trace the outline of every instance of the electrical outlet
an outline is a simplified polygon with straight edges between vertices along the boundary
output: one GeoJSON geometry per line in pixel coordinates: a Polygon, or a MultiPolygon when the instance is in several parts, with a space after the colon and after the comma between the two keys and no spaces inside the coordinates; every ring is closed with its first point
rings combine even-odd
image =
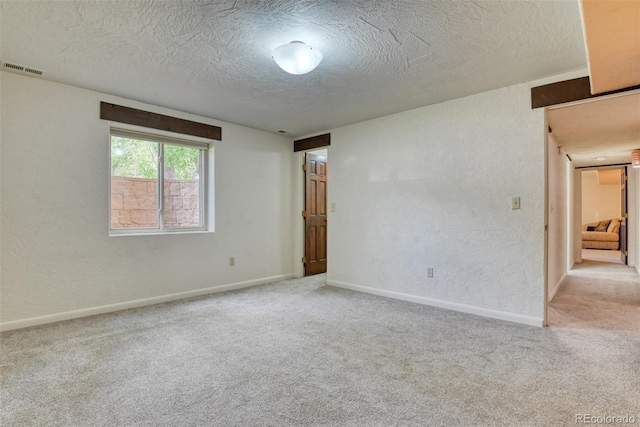
{"type": "Polygon", "coordinates": [[[235,257],[230,257],[229,260],[229,266],[235,266],[235,257]]]}
{"type": "Polygon", "coordinates": [[[521,206],[520,201],[520,197],[519,197],[516,196],[512,198],[512,202],[511,204],[512,210],[515,210],[520,209],[521,206]]]}
{"type": "Polygon", "coordinates": [[[427,277],[429,278],[433,278],[434,276],[434,269],[432,268],[427,268],[427,277]]]}

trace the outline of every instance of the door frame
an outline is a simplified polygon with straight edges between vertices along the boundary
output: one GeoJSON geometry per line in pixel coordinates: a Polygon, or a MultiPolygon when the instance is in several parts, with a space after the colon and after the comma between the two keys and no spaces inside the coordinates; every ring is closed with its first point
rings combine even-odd
{"type": "Polygon", "coordinates": [[[620,237],[619,242],[619,250],[621,253],[621,261],[623,261],[625,265],[630,265],[629,248],[629,228],[631,216],[629,210],[629,186],[630,170],[631,168],[626,167],[622,169],[620,180],[621,204],[621,212],[622,222],[620,223],[619,234],[620,237]]]}
{"type": "MultiPolygon", "coordinates": [[[[293,173],[294,185],[294,226],[293,239],[294,267],[293,272],[297,278],[305,277],[305,270],[304,265],[301,261],[305,254],[305,223],[301,213],[305,208],[305,176],[301,166],[305,163],[305,156],[307,152],[312,152],[320,150],[327,149],[327,162],[329,159],[330,151],[330,146],[325,146],[302,151],[295,152],[293,157],[294,161],[294,169],[293,173]]],[[[327,201],[329,199],[330,185],[328,185],[327,201]]],[[[326,240],[329,241],[329,235],[326,240]]]]}
{"type": "MultiPolygon", "coordinates": [[[[637,169],[632,168],[630,163],[623,165],[612,165],[588,167],[581,167],[574,169],[574,172],[581,173],[585,171],[596,170],[605,170],[625,168],[627,177],[626,188],[626,208],[627,212],[626,225],[626,239],[628,255],[626,265],[638,268],[640,266],[636,265],[636,255],[639,243],[636,237],[637,232],[636,225],[640,222],[640,218],[636,209],[638,202],[638,191],[636,183],[638,179],[638,173],[637,169]]],[[[569,201],[575,208],[579,208],[581,214],[582,200],[573,199],[569,201]]],[[[581,179],[576,187],[576,191],[582,191],[582,181],[581,179]]],[[[575,263],[582,263],[581,258],[575,263]]]]}
{"type": "Polygon", "coordinates": [[[323,148],[305,153],[305,214],[305,254],[304,263],[305,276],[327,273],[327,240],[328,210],[329,210],[327,193],[328,173],[328,149],[323,148]],[[311,256],[315,253],[315,259],[311,256]]]}

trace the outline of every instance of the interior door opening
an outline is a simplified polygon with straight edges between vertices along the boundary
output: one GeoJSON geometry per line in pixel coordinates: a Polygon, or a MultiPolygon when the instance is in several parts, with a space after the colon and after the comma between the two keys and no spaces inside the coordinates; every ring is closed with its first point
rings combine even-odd
{"type": "Polygon", "coordinates": [[[628,311],[628,307],[634,307],[632,294],[640,292],[640,177],[639,170],[631,167],[631,151],[638,147],[637,132],[640,128],[640,117],[637,113],[640,102],[640,91],[550,107],[545,111],[546,123],[545,165],[546,173],[545,243],[544,324],[557,327],[626,328],[625,322],[616,323],[611,315],[628,311]],[[606,308],[613,300],[615,309],[606,308]]]}
{"type": "Polygon", "coordinates": [[[326,148],[305,153],[304,182],[304,204],[305,208],[303,212],[304,222],[304,275],[306,276],[324,273],[327,271],[327,195],[328,173],[328,151],[326,148]]]}
{"type": "Polygon", "coordinates": [[[628,216],[627,205],[627,184],[628,178],[626,168],[589,169],[581,171],[581,234],[582,260],[627,264],[627,220],[628,216]]]}

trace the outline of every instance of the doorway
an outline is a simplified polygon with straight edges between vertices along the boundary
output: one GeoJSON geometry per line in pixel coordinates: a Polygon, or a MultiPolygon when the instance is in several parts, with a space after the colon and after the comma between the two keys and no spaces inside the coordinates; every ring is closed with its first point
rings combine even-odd
{"type": "Polygon", "coordinates": [[[627,264],[627,227],[626,223],[628,215],[627,208],[627,175],[626,168],[591,168],[581,171],[581,234],[582,260],[627,264]]]}
{"type": "Polygon", "coordinates": [[[326,273],[327,269],[327,237],[328,233],[327,216],[328,212],[327,205],[328,175],[328,148],[318,149],[304,153],[304,208],[303,212],[304,224],[304,255],[303,260],[305,276],[326,273]]]}
{"type": "MultiPolygon", "coordinates": [[[[545,324],[557,324],[561,312],[568,310],[586,317],[586,303],[575,305],[575,301],[585,301],[596,292],[598,301],[612,300],[616,293],[629,284],[620,283],[618,288],[607,285],[607,276],[621,273],[637,279],[640,254],[638,250],[640,217],[640,199],[638,192],[640,177],[638,170],[631,167],[631,152],[640,148],[640,91],[549,107],[546,112],[547,143],[545,152],[547,165],[546,224],[548,231],[545,236],[546,254],[544,300],[545,324]],[[594,181],[601,190],[609,190],[611,202],[603,202],[602,195],[591,201],[594,181]],[[588,234],[592,232],[603,233],[591,240],[588,234]],[[549,313],[550,306],[553,310],[550,320],[549,313]],[[610,232],[610,238],[602,237],[610,232]],[[571,294],[576,298],[566,299],[571,294]]],[[[589,317],[597,309],[589,302],[589,317]]],[[[638,287],[634,278],[632,287],[638,287]]]]}

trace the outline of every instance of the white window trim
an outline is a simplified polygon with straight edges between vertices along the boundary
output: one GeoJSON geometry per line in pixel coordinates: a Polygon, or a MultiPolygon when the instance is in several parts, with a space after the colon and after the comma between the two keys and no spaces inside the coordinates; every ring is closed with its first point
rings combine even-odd
{"type": "Polygon", "coordinates": [[[185,135],[174,136],[168,132],[161,131],[150,133],[147,129],[141,130],[136,126],[118,124],[118,126],[109,126],[109,177],[108,202],[109,236],[115,237],[120,236],[133,236],[156,235],[207,233],[213,232],[208,225],[208,208],[210,195],[208,191],[209,156],[208,152],[212,143],[204,138],[192,137],[185,135]],[[125,228],[115,229],[111,228],[111,136],[144,140],[159,143],[158,168],[158,228],[125,228]],[[201,225],[196,227],[163,227],[164,203],[164,170],[163,166],[164,158],[164,144],[183,146],[202,150],[200,154],[200,168],[199,189],[200,195],[199,212],[201,225]]]}

